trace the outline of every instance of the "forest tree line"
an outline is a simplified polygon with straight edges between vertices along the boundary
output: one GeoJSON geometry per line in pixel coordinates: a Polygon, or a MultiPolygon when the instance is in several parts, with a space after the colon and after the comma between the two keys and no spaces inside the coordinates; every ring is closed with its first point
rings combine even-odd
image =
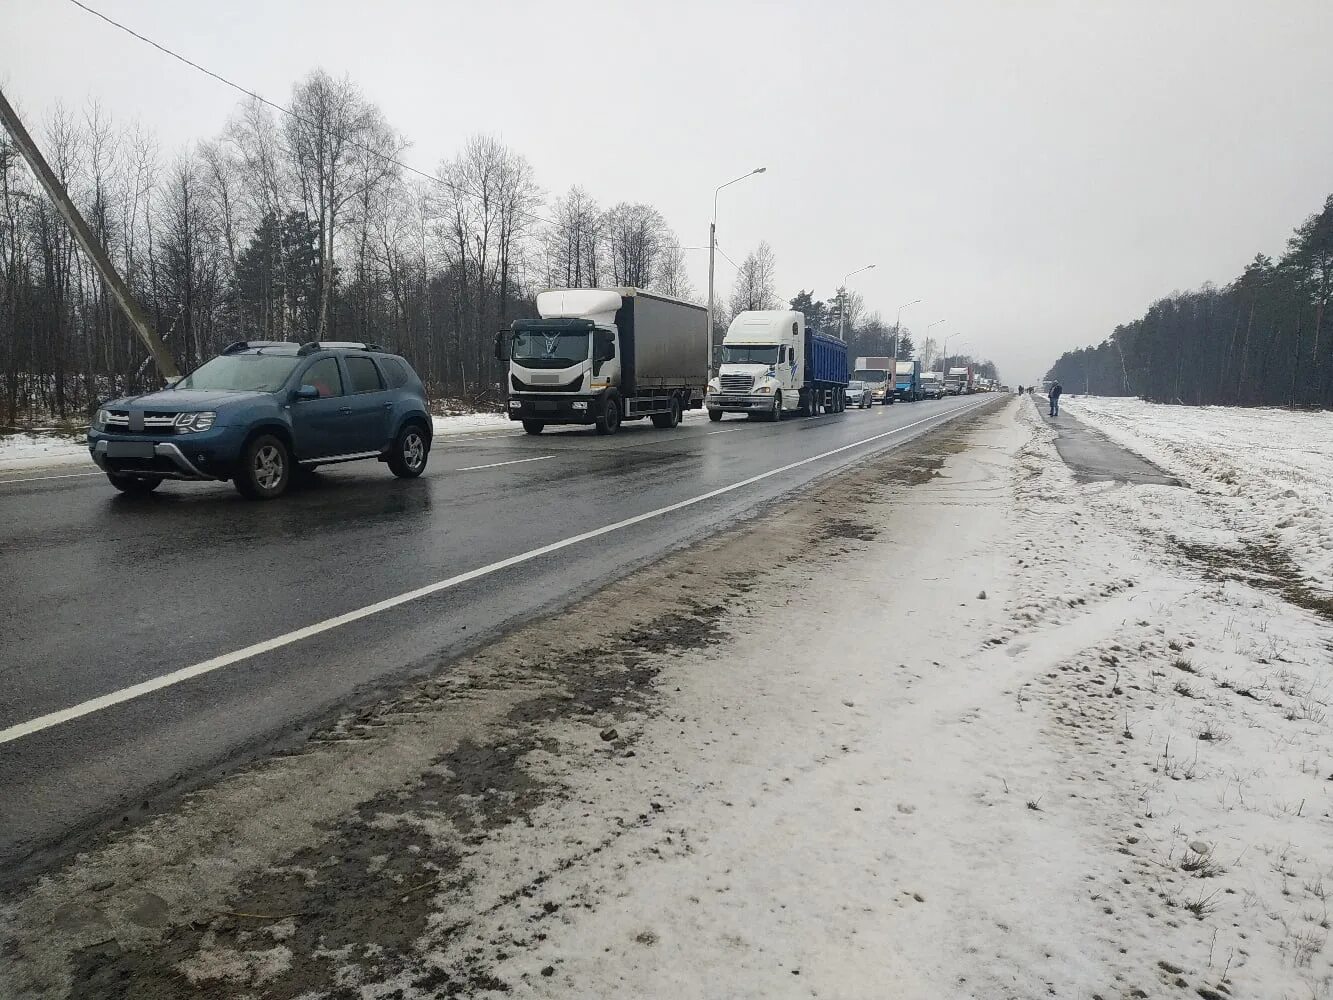
{"type": "Polygon", "coordinates": [[[1333,196],[1329,196],[1321,209],[1296,227],[1278,260],[1260,252],[1230,284],[1176,293],[1153,304],[1141,318],[1119,326],[1099,345],[1065,353],[1046,376],[1060,381],[1066,391],[1112,396],[1131,395],[1158,402],[1198,405],[1272,405],[1333,407],[1333,346],[1327,307],[1333,290],[1333,196]]]}
{"type": "MultiPolygon", "coordinates": [[[[408,142],[350,80],[315,70],[295,84],[285,111],[254,100],[242,103],[214,138],[169,156],[142,126],[120,127],[94,102],[78,114],[59,107],[28,128],[182,369],[187,371],[235,340],[359,340],[379,343],[410,358],[433,396],[486,401],[504,376],[492,353],[494,333],[531,310],[536,289],[626,284],[700,302],[687,277],[686,249],[656,207],[633,201],[603,206],[580,186],[548,198],[525,156],[489,135],[474,136],[427,176],[403,162],[408,142]]],[[[156,384],[149,356],[7,136],[0,132],[0,426],[85,417],[100,399],[156,384]]],[[[715,339],[739,309],[778,307],[774,252],[763,243],[738,263],[730,294],[718,291],[715,339]]],[[[836,332],[842,308],[852,353],[887,353],[893,331],[854,294],[840,289],[827,305],[805,292],[815,325],[836,332]]]]}

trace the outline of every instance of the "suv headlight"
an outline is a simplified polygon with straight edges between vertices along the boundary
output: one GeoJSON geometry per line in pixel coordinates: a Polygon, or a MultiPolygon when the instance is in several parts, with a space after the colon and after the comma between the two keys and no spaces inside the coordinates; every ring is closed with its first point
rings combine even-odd
{"type": "Polygon", "coordinates": [[[175,420],[175,427],[178,433],[206,431],[212,428],[216,419],[216,414],[213,410],[194,413],[180,413],[175,420]]]}
{"type": "Polygon", "coordinates": [[[99,409],[96,413],[93,420],[93,428],[98,431],[105,430],[110,418],[109,412],[105,409],[99,409]]]}

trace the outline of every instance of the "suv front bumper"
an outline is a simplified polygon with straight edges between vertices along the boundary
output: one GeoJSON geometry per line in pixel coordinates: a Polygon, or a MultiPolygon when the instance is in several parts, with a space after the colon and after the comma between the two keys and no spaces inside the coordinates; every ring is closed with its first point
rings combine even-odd
{"type": "Polygon", "coordinates": [[[230,477],[244,439],[241,428],[219,426],[204,432],[174,435],[170,441],[154,435],[112,435],[90,430],[88,441],[91,459],[104,471],[111,475],[148,476],[185,480],[222,480],[230,477]]]}

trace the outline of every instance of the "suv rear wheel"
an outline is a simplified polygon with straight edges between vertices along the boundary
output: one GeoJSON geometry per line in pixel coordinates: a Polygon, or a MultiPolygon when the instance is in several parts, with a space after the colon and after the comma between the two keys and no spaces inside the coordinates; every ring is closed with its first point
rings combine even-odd
{"type": "Polygon", "coordinates": [[[412,423],[405,426],[398,434],[388,458],[388,464],[394,475],[400,478],[415,478],[421,475],[426,466],[429,449],[429,445],[419,424],[412,423]]]}
{"type": "Polygon", "coordinates": [[[131,495],[146,495],[157,489],[163,481],[161,477],[153,476],[140,477],[112,474],[108,473],[108,478],[112,486],[120,492],[131,495]]]}
{"type": "Polygon", "coordinates": [[[281,439],[271,434],[261,434],[250,441],[244,450],[234,478],[235,488],[244,496],[250,499],[265,500],[277,498],[285,492],[290,482],[292,473],[292,461],[290,451],[281,439]]]}

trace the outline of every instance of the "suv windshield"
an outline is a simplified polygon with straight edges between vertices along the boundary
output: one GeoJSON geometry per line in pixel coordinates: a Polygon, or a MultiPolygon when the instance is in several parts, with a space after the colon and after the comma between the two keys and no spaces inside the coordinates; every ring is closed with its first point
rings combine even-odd
{"type": "Polygon", "coordinates": [[[207,362],[179,382],[176,387],[183,389],[249,391],[276,391],[285,383],[301,359],[295,356],[257,355],[230,355],[217,357],[207,362]]]}
{"type": "Polygon", "coordinates": [[[859,369],[854,372],[853,376],[855,379],[867,384],[877,384],[885,381],[887,377],[887,371],[881,370],[875,370],[859,369]]]}
{"type": "Polygon", "coordinates": [[[722,363],[746,363],[771,365],[777,363],[779,347],[775,345],[744,345],[724,346],[722,352],[722,363]]]}
{"type": "Polygon", "coordinates": [[[510,357],[515,363],[528,368],[567,368],[590,358],[590,334],[585,330],[567,332],[543,330],[519,330],[514,332],[511,340],[510,357]]]}

